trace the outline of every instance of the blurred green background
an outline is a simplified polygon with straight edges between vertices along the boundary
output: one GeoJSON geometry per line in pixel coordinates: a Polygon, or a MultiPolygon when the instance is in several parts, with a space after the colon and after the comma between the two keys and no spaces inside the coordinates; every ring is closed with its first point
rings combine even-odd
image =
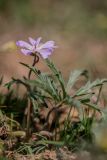
{"type": "MultiPolygon", "coordinates": [[[[0,0],[0,32],[1,36],[0,41],[0,46],[7,42],[13,40],[15,41],[19,39],[23,39],[27,40],[28,35],[34,38],[39,36],[43,36],[44,40],[48,40],[51,39],[55,40],[59,47],[57,51],[53,54],[52,58],[64,73],[65,77],[69,73],[71,69],[80,68],[85,68],[91,70],[94,76],[95,77],[100,76],[102,77],[107,75],[106,73],[107,47],[107,0],[0,0]]],[[[23,60],[30,62],[29,58],[17,53],[18,54],[10,53],[6,52],[5,57],[5,62],[4,59],[4,53],[0,53],[1,68],[0,70],[1,74],[6,74],[7,78],[12,75],[18,75],[23,74],[24,71],[18,66],[18,61],[23,60]],[[15,60],[8,64],[10,58],[15,60]],[[18,72],[14,71],[14,66],[17,71],[18,72]]],[[[43,70],[42,64],[39,66],[43,70]]]]}
{"type": "Polygon", "coordinates": [[[4,24],[5,24],[9,25],[9,29],[11,27],[10,24],[13,25],[22,25],[26,27],[33,27],[31,26],[43,27],[43,29],[46,29],[47,27],[51,27],[51,29],[59,31],[70,36],[70,34],[76,32],[76,34],[79,33],[86,33],[98,36],[98,35],[102,36],[106,36],[107,34],[107,1],[105,0],[53,0],[10,0],[12,1],[6,0],[0,0],[0,8],[1,32],[4,28],[4,24]]]}

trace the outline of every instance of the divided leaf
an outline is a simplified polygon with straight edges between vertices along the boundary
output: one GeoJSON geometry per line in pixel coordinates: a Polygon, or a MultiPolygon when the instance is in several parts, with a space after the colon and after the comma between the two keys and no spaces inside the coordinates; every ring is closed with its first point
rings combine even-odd
{"type": "Polygon", "coordinates": [[[67,93],[69,93],[70,92],[72,88],[78,80],[80,77],[80,76],[84,75],[85,77],[87,72],[86,70],[76,70],[72,72],[70,73],[72,74],[70,74],[68,82],[66,88],[67,93]]]}

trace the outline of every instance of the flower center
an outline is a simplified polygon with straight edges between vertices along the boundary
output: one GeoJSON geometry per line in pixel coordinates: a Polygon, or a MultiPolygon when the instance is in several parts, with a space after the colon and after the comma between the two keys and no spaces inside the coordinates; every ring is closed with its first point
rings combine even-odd
{"type": "Polygon", "coordinates": [[[36,52],[36,47],[35,46],[31,46],[33,47],[29,49],[34,53],[36,52]]]}

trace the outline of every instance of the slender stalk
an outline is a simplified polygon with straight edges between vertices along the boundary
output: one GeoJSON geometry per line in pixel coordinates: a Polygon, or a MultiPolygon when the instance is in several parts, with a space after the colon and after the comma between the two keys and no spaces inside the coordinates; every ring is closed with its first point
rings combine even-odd
{"type": "MultiPolygon", "coordinates": [[[[30,126],[31,114],[32,103],[30,98],[28,99],[27,112],[27,121],[26,130],[27,138],[29,136],[30,132],[29,128],[30,130],[30,126]]],[[[39,58],[35,53],[33,62],[32,65],[33,68],[37,62],[38,64],[39,58]]],[[[30,69],[29,73],[28,74],[28,79],[32,78],[31,77],[32,70],[30,69]]]]}
{"type": "Polygon", "coordinates": [[[100,98],[101,93],[103,85],[101,85],[99,89],[99,91],[96,103],[97,105],[100,98]]]}
{"type": "MultiPolygon", "coordinates": [[[[32,66],[33,68],[37,62],[38,64],[39,58],[37,55],[34,55],[34,58],[32,66]]],[[[28,79],[32,78],[31,77],[32,70],[30,69],[29,73],[28,74],[28,79]]]]}
{"type": "Polygon", "coordinates": [[[28,137],[30,133],[29,129],[30,123],[30,119],[31,109],[32,103],[31,105],[31,101],[28,97],[27,111],[27,116],[26,123],[27,121],[26,127],[26,131],[27,137],[28,137]]]}
{"type": "Polygon", "coordinates": [[[44,124],[44,128],[42,129],[46,129],[48,124],[51,113],[58,110],[58,109],[62,107],[62,106],[66,100],[67,99],[64,99],[60,102],[48,112],[48,114],[46,118],[46,123],[44,124]]]}
{"type": "MultiPolygon", "coordinates": [[[[97,105],[99,101],[100,98],[103,85],[101,85],[99,89],[99,91],[97,99],[95,104],[97,105]]],[[[93,116],[93,118],[96,112],[96,110],[94,110],[93,116]]]]}

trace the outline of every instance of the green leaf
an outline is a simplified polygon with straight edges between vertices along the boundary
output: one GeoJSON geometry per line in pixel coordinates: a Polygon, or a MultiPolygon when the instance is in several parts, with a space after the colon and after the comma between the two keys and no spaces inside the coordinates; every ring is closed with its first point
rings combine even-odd
{"type": "Polygon", "coordinates": [[[46,96],[51,96],[51,98],[53,98],[56,102],[56,100],[59,101],[60,100],[58,94],[55,89],[52,85],[50,80],[48,79],[47,79],[43,81],[42,79],[42,81],[39,79],[35,79],[37,80],[28,80],[27,82],[31,84],[34,84],[41,93],[42,96],[44,93],[44,97],[46,93],[48,95],[46,96]]]}
{"type": "Polygon", "coordinates": [[[8,91],[11,87],[15,82],[14,80],[11,80],[11,81],[5,84],[4,86],[7,87],[8,91]]]}
{"type": "Polygon", "coordinates": [[[64,145],[64,141],[57,141],[45,140],[41,140],[36,143],[38,144],[48,144],[56,146],[63,146],[64,145]]]}
{"type": "Polygon", "coordinates": [[[83,86],[78,90],[77,91],[75,94],[77,96],[79,96],[89,93],[92,88],[103,85],[106,81],[107,83],[107,79],[101,79],[103,80],[98,79],[92,82],[92,84],[89,80],[86,84],[86,85],[83,86]]]}
{"type": "Polygon", "coordinates": [[[41,74],[40,74],[38,69],[34,67],[24,63],[21,62],[19,63],[31,70],[35,75],[39,77],[41,74]]]}
{"type": "Polygon", "coordinates": [[[66,96],[65,83],[61,73],[55,66],[53,62],[52,62],[48,59],[47,58],[46,62],[48,66],[52,72],[54,74],[60,85],[63,93],[63,98],[67,97],[66,96]]]}
{"type": "Polygon", "coordinates": [[[81,75],[85,75],[86,74],[86,70],[76,70],[72,72],[71,72],[68,82],[66,88],[67,93],[69,93],[74,85],[78,80],[81,75]]]}
{"type": "Polygon", "coordinates": [[[93,109],[98,111],[101,112],[101,110],[98,106],[98,105],[91,103],[89,103],[85,102],[84,105],[86,105],[90,107],[90,108],[94,108],[93,109]]]}

